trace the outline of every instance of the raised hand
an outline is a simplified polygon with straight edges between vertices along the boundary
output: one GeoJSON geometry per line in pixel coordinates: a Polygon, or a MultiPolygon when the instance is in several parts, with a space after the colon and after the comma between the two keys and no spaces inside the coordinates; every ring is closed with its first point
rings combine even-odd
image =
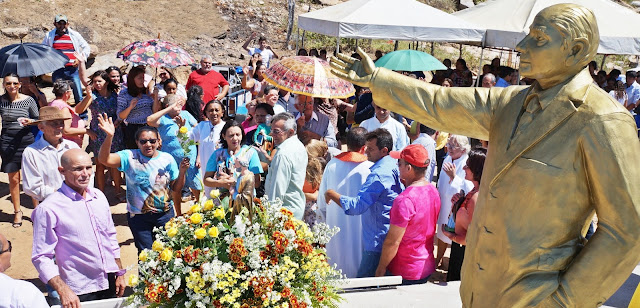
{"type": "Polygon", "coordinates": [[[103,114],[98,114],[98,124],[99,128],[103,130],[107,135],[108,136],[113,137],[115,133],[115,126],[112,119],[105,113],[103,114]]]}
{"type": "Polygon", "coordinates": [[[342,54],[338,54],[337,57],[331,57],[330,62],[332,69],[332,73],[337,76],[354,84],[364,87],[370,87],[372,78],[376,68],[372,59],[359,47],[357,49],[358,54],[362,57],[362,61],[342,54]]]}
{"type": "Polygon", "coordinates": [[[185,119],[179,115],[175,117],[174,116],[174,120],[179,127],[181,127],[185,125],[186,123],[186,119],[185,119]]]}

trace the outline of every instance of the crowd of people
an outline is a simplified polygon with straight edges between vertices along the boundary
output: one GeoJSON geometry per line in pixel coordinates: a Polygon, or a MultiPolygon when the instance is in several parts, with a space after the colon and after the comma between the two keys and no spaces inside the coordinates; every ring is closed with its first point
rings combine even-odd
{"type": "MultiPolygon", "coordinates": [[[[138,250],[153,249],[153,229],[182,214],[182,202],[210,197],[214,189],[225,206],[246,190],[246,183],[253,183],[255,197],[280,198],[296,217],[311,226],[321,221],[341,230],[326,247],[328,256],[347,277],[402,276],[404,284],[424,283],[440,268],[447,272],[447,280],[459,280],[468,227],[471,223],[488,146],[488,142],[440,132],[376,105],[369,89],[356,86],[356,95],[348,100],[316,98],[279,89],[265,82],[264,73],[278,56],[263,36],[256,47],[248,47],[256,37],[255,33],[241,46],[251,55],[249,64],[243,67],[242,87],[252,94],[246,117],[229,118],[224,100],[229,90],[229,82],[213,68],[213,57],[201,55],[199,68],[191,73],[185,85],[180,84],[170,68],[159,68],[157,76],[150,76],[142,66],[133,67],[126,72],[115,66],[85,76],[84,67],[90,49],[80,34],[70,29],[67,16],[56,15],[53,29],[42,42],[64,52],[70,60],[67,66],[53,73],[53,93],[56,98],[49,103],[32,78],[9,74],[3,77],[4,94],[0,98],[1,133],[0,138],[1,171],[7,173],[14,212],[13,227],[21,228],[23,215],[19,197],[20,188],[33,199],[33,246],[32,261],[51,296],[65,307],[79,307],[79,302],[122,295],[124,288],[124,268],[105,190],[112,185],[116,200],[127,203],[127,221],[138,250]],[[193,143],[185,150],[180,134],[186,134],[193,143]],[[443,258],[450,245],[450,258],[443,258]]],[[[475,80],[464,59],[442,61],[448,69],[434,72],[431,82],[446,87],[473,87],[500,87],[533,83],[495,58],[475,80]]],[[[635,72],[598,71],[594,63],[588,66],[595,82],[635,114],[640,102],[640,86],[635,72]]],[[[11,243],[0,234],[0,286],[8,286],[12,280],[3,273],[10,264],[11,243]]],[[[327,58],[327,50],[301,49],[297,55],[327,58]]],[[[416,78],[424,78],[424,72],[401,72],[416,78]]],[[[32,301],[31,307],[43,306],[32,301]]]]}

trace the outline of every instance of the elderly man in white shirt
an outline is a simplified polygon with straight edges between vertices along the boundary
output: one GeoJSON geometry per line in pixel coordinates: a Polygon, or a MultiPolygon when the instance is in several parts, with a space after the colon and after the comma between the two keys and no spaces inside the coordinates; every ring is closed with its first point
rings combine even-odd
{"type": "Polygon", "coordinates": [[[302,219],[305,208],[305,197],[302,189],[304,184],[308,159],[308,155],[305,148],[296,135],[297,125],[293,115],[287,112],[274,115],[272,120],[271,129],[271,135],[276,146],[276,153],[273,158],[265,182],[265,194],[271,201],[279,197],[282,201],[284,207],[292,211],[294,216],[298,219],[302,219]]]}
{"type": "MultiPolygon", "coordinates": [[[[461,189],[467,194],[473,187],[473,183],[465,179],[465,174],[464,167],[468,158],[468,154],[471,148],[469,138],[461,135],[450,135],[446,145],[448,153],[443,162],[441,173],[438,180],[437,186],[441,201],[441,206],[437,222],[437,236],[438,240],[436,262],[436,267],[440,263],[446,249],[451,243],[451,239],[443,234],[442,225],[447,223],[452,208],[452,204],[451,200],[454,194],[459,193],[461,189]]],[[[449,266],[442,266],[446,268],[449,266]]]]}
{"type": "Polygon", "coordinates": [[[67,150],[72,149],[79,148],[76,143],[62,138],[65,120],[70,120],[70,117],[56,107],[47,106],[40,109],[40,115],[39,120],[34,122],[43,133],[43,136],[24,150],[22,157],[22,169],[23,191],[34,199],[36,204],[42,201],[48,196],[58,190],[62,186],[63,178],[58,169],[60,165],[60,158],[67,150]]]}
{"type": "Polygon", "coordinates": [[[385,128],[392,136],[394,144],[393,147],[393,151],[400,151],[409,144],[409,139],[404,125],[391,117],[389,110],[379,107],[373,102],[372,104],[374,108],[375,114],[372,118],[363,121],[359,126],[366,129],[370,132],[378,128],[385,128]]]}
{"type": "Polygon", "coordinates": [[[21,308],[47,308],[49,307],[42,293],[31,283],[26,281],[14,279],[3,273],[11,266],[12,243],[0,233],[0,295],[0,307],[21,308]]]}

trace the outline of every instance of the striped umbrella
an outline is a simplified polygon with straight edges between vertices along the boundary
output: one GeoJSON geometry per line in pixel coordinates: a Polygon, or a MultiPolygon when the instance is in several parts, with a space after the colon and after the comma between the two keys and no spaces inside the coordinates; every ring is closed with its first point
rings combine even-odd
{"type": "Polygon", "coordinates": [[[190,65],[195,63],[195,59],[184,50],[178,46],[172,43],[158,39],[155,39],[147,41],[137,41],[128,45],[119,51],[116,56],[133,65],[148,65],[154,67],[167,67],[174,68],[180,66],[190,65]]]}
{"type": "Polygon", "coordinates": [[[52,72],[63,67],[69,62],[69,58],[61,52],[47,45],[35,43],[21,43],[7,46],[0,50],[0,76],[5,76],[10,73],[14,73],[21,77],[37,76],[52,72]]]}
{"type": "Polygon", "coordinates": [[[321,98],[342,98],[349,97],[355,94],[355,90],[352,84],[339,78],[330,72],[330,67],[328,62],[315,57],[303,56],[297,56],[293,57],[288,57],[269,68],[264,74],[266,80],[277,87],[293,93],[298,94],[321,98]]]}

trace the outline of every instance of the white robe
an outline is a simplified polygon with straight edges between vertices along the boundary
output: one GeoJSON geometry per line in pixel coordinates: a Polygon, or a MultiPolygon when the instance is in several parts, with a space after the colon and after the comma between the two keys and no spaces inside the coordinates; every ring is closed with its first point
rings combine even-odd
{"type": "Polygon", "coordinates": [[[341,229],[331,240],[326,246],[327,254],[329,261],[336,264],[338,269],[341,269],[343,274],[350,278],[356,278],[362,255],[363,244],[362,243],[362,230],[361,215],[350,216],[345,214],[343,209],[335,203],[327,204],[323,194],[329,189],[333,189],[338,193],[342,195],[355,196],[361,188],[370,172],[370,167],[374,164],[368,161],[359,163],[342,161],[337,158],[333,158],[327,165],[324,172],[318,195],[317,204],[317,217],[319,222],[325,222],[331,227],[337,226],[341,229]]]}
{"type": "Polygon", "coordinates": [[[464,154],[459,158],[452,162],[451,156],[446,156],[443,163],[453,163],[455,166],[455,175],[454,179],[450,181],[450,178],[444,170],[441,170],[441,174],[439,178],[437,188],[440,194],[441,206],[438,220],[437,237],[446,243],[450,244],[451,240],[442,233],[442,225],[447,223],[452,206],[451,199],[453,195],[460,192],[460,190],[464,190],[465,194],[469,192],[473,188],[473,184],[471,181],[465,180],[465,172],[463,168],[466,164],[468,158],[468,154],[464,154]]]}

